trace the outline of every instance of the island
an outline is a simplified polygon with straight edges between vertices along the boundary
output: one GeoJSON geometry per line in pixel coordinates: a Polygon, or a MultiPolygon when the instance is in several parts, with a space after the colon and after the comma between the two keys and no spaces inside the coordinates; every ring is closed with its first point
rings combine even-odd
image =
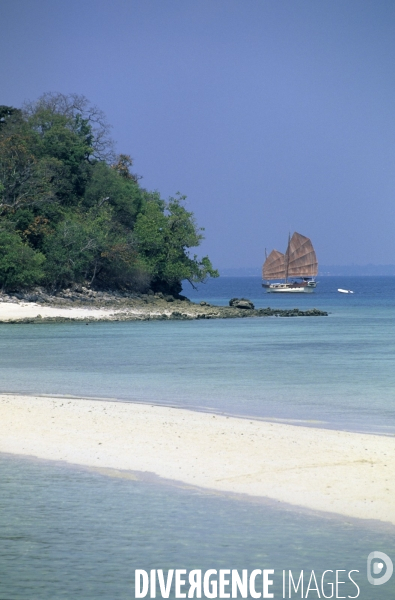
{"type": "Polygon", "coordinates": [[[151,192],[140,186],[141,177],[131,171],[133,160],[128,154],[116,154],[105,115],[83,96],[76,94],[47,93],[22,107],[0,106],[0,322],[18,322],[39,323],[70,320],[177,320],[274,316],[320,316],[328,314],[318,310],[256,308],[248,299],[231,299],[228,306],[212,306],[207,302],[193,303],[180,294],[183,280],[195,286],[208,278],[220,276],[207,256],[199,257],[190,251],[202,242],[204,228],[198,227],[193,214],[185,208],[186,197],[178,194],[165,201],[157,191],[151,192]]]}

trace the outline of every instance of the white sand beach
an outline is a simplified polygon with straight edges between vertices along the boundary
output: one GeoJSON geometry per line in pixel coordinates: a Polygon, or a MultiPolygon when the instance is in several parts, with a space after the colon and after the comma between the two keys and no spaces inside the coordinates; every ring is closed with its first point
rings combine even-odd
{"type": "Polygon", "coordinates": [[[199,304],[174,298],[170,301],[157,297],[148,296],[150,300],[138,298],[119,298],[115,296],[108,295],[109,302],[96,301],[89,304],[89,293],[78,297],[79,301],[75,303],[69,299],[47,295],[47,301],[39,303],[30,301],[18,300],[9,301],[0,295],[0,322],[4,323],[11,322],[45,322],[45,320],[78,321],[128,321],[173,319],[178,320],[225,318],[285,316],[311,317],[326,316],[327,312],[312,308],[302,311],[298,309],[254,309],[252,302],[249,309],[240,308],[236,305],[228,306],[221,306],[211,305],[203,301],[199,304]]]}
{"type": "Polygon", "coordinates": [[[112,316],[117,312],[112,309],[105,309],[73,307],[68,307],[64,308],[60,307],[44,306],[37,303],[25,302],[0,302],[0,321],[6,321],[36,318],[40,316],[43,318],[53,318],[60,317],[70,319],[104,319],[112,316]]]}
{"type": "Polygon", "coordinates": [[[3,393],[0,397],[0,452],[30,456],[101,468],[147,472],[200,487],[264,497],[316,510],[365,519],[375,519],[395,524],[395,438],[296,426],[229,417],[174,408],[97,400],[8,395],[3,393]]]}
{"type": "Polygon", "coordinates": [[[49,319],[60,318],[70,320],[84,321],[93,320],[116,320],[121,316],[133,318],[137,319],[149,316],[154,317],[163,314],[171,315],[172,310],[160,310],[156,307],[147,307],[145,306],[121,308],[109,307],[96,308],[98,307],[64,306],[66,307],[45,305],[37,303],[20,301],[18,302],[0,302],[0,321],[4,322],[11,321],[20,321],[26,319],[34,319],[38,318],[49,319]]]}

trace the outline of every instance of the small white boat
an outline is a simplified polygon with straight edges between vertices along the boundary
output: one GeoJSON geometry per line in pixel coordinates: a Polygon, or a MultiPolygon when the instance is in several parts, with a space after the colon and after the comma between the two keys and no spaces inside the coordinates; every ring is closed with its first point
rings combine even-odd
{"type": "Polygon", "coordinates": [[[348,290],[339,288],[337,291],[340,293],[347,294],[352,294],[355,293],[351,290],[348,290]]]}

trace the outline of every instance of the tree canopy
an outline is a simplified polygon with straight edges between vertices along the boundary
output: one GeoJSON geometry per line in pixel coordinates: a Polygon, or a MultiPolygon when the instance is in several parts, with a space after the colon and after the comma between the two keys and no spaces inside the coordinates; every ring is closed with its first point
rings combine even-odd
{"type": "Polygon", "coordinates": [[[189,250],[198,246],[203,238],[203,229],[197,226],[193,214],[185,209],[185,197],[179,194],[165,202],[157,192],[146,191],[139,183],[140,178],[131,172],[133,161],[127,153],[116,156],[105,116],[83,96],[50,93],[20,108],[0,106],[0,287],[8,292],[40,284],[53,291],[81,283],[104,289],[121,289],[139,292],[149,290],[178,294],[181,290],[181,280],[188,280],[192,285],[218,275],[207,256],[200,259],[189,250]]]}

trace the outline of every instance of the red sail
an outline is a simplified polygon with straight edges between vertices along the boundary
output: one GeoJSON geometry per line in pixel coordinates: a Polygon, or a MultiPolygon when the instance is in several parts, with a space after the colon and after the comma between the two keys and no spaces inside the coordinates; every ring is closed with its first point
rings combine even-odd
{"type": "Polygon", "coordinates": [[[318,263],[314,249],[310,239],[296,232],[295,232],[290,240],[285,257],[286,267],[286,277],[315,277],[318,272],[318,263]]]}
{"type": "Polygon", "coordinates": [[[282,279],[286,278],[285,277],[285,255],[280,252],[276,250],[272,250],[272,251],[267,258],[263,266],[262,277],[267,280],[282,279]]]}

